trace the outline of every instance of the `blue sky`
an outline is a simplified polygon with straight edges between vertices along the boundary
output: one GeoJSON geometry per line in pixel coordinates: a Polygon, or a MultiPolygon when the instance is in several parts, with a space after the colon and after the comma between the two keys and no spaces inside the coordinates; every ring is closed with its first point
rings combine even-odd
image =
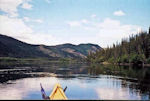
{"type": "Polygon", "coordinates": [[[0,0],[0,33],[2,34],[11,36],[25,42],[33,44],[37,44],[54,45],[66,43],[78,44],[83,43],[92,43],[97,44],[103,47],[111,46],[113,43],[120,42],[122,38],[126,38],[130,35],[135,34],[143,30],[147,30],[150,25],[150,8],[149,3],[150,5],[150,0],[0,0]]]}

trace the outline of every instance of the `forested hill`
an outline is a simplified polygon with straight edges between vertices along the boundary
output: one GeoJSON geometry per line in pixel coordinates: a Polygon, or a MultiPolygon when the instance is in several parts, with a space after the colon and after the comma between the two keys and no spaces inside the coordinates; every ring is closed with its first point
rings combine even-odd
{"type": "Polygon", "coordinates": [[[135,35],[130,36],[129,38],[123,39],[121,43],[116,44],[116,46],[114,43],[113,47],[109,47],[100,51],[96,52],[95,54],[91,53],[87,58],[87,61],[92,62],[103,62],[105,61],[115,63],[136,63],[134,64],[143,63],[150,63],[150,29],[149,27],[149,32],[141,32],[135,35]]]}
{"type": "Polygon", "coordinates": [[[30,58],[45,57],[54,59],[55,58],[85,58],[88,54],[90,52],[96,52],[96,50],[100,50],[101,48],[100,46],[93,44],[81,44],[77,45],[69,44],[65,44],[53,46],[39,45],[33,45],[22,42],[11,37],[10,37],[3,35],[0,34],[0,57],[13,57],[26,58],[30,58]]]}

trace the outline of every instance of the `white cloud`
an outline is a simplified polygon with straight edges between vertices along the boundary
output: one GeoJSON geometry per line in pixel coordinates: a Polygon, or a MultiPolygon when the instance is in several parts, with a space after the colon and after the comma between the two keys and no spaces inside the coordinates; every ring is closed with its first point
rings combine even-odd
{"type": "Polygon", "coordinates": [[[103,28],[109,29],[113,29],[117,27],[117,29],[119,25],[120,27],[120,21],[116,20],[113,20],[109,18],[105,18],[107,19],[104,19],[104,21],[98,24],[98,27],[102,28],[105,29],[103,28]]]}
{"type": "Polygon", "coordinates": [[[51,0],[44,0],[48,3],[51,3],[51,0]]]}
{"type": "MultiPolygon", "coordinates": [[[[72,28],[68,29],[67,27],[66,32],[64,28],[61,32],[61,29],[59,33],[65,33],[65,35],[59,36],[54,37],[54,35],[50,33],[44,33],[38,32],[38,33],[32,29],[33,28],[28,26],[23,22],[30,22],[43,23],[43,20],[41,19],[32,19],[28,17],[25,17],[22,19],[17,18],[8,16],[9,15],[0,15],[0,33],[6,35],[13,37],[25,42],[33,44],[40,44],[53,45],[68,42],[76,44],[83,43],[96,43],[103,47],[106,47],[107,45],[111,45],[117,41],[121,41],[122,38],[127,37],[132,34],[136,33],[140,28],[141,27],[136,25],[132,25],[126,24],[127,25],[122,25],[120,21],[108,18],[104,19],[105,20],[101,22],[97,22],[94,20],[84,19],[77,21],[68,21],[67,24],[72,28]],[[69,40],[68,35],[70,35],[70,39],[69,40]]],[[[15,6],[13,11],[10,11],[17,14],[17,6],[15,6]]],[[[23,3],[20,3],[16,5],[19,5],[23,3]]],[[[29,3],[30,0],[28,0],[29,3]]]]}
{"type": "Polygon", "coordinates": [[[125,14],[123,11],[119,10],[120,11],[116,11],[115,10],[114,15],[119,16],[124,16],[125,14]]]}
{"type": "MultiPolygon", "coordinates": [[[[38,32],[40,33],[38,33],[33,30],[33,29],[26,25],[22,19],[7,17],[9,16],[0,15],[0,34],[7,35],[15,38],[22,41],[33,44],[42,44],[49,45],[54,43],[58,43],[58,39],[57,41],[51,34],[45,33],[47,34],[43,33],[38,32]]],[[[31,20],[27,17],[23,18],[26,20],[31,20]]]]}
{"type": "Polygon", "coordinates": [[[26,22],[29,22],[30,20],[30,18],[29,17],[25,17],[22,19],[26,22]]]}
{"type": "Polygon", "coordinates": [[[26,2],[27,3],[23,3],[22,6],[22,8],[30,10],[31,8],[32,10],[32,5],[26,2]]]}
{"type": "Polygon", "coordinates": [[[96,43],[103,47],[112,46],[112,44],[118,42],[116,41],[121,42],[122,38],[126,38],[130,36],[128,35],[136,34],[141,28],[141,27],[136,25],[124,24],[124,25],[118,20],[111,19],[109,18],[105,18],[107,19],[103,19],[105,20],[101,22],[95,22],[91,20],[85,20],[73,21],[70,23],[68,23],[72,29],[73,27],[75,32],[76,31],[76,33],[80,33],[80,35],[86,33],[85,37],[84,38],[79,36],[75,39],[76,38],[70,39],[75,41],[73,42],[89,42],[96,43]],[[76,30],[79,30],[83,32],[77,32],[76,30]],[[86,25],[85,23],[86,21],[86,25]]]}
{"type": "Polygon", "coordinates": [[[114,43],[118,42],[116,41],[121,42],[122,38],[126,38],[130,36],[128,35],[136,34],[141,27],[136,25],[121,25],[120,21],[111,19],[110,18],[106,18],[103,22],[98,24],[99,32],[97,35],[101,38],[100,43],[104,45],[105,46],[109,45],[110,46],[114,43]]]}
{"type": "Polygon", "coordinates": [[[83,27],[83,25],[88,25],[89,23],[89,21],[87,19],[83,19],[79,21],[68,21],[67,24],[71,27],[83,27]]]}
{"type": "Polygon", "coordinates": [[[56,44],[57,42],[57,41],[51,34],[45,33],[47,34],[43,33],[37,33],[35,34],[31,34],[28,38],[28,40],[23,40],[25,41],[32,44],[42,44],[47,45],[56,44]]]}
{"type": "Polygon", "coordinates": [[[0,10],[5,12],[11,15],[12,16],[17,16],[17,9],[18,5],[19,5],[24,1],[20,0],[0,0],[0,10]]]}
{"type": "Polygon", "coordinates": [[[81,23],[78,21],[69,21],[68,23],[70,27],[77,27],[81,26],[81,23]]]}
{"type": "Polygon", "coordinates": [[[91,18],[95,18],[96,16],[96,14],[93,14],[92,13],[91,18]]]}
{"type": "MultiPolygon", "coordinates": [[[[37,44],[54,45],[64,43],[71,43],[75,44],[84,43],[96,43],[103,47],[107,47],[107,45],[111,46],[114,43],[116,43],[116,41],[120,42],[122,38],[125,38],[132,34],[136,34],[139,30],[140,32],[141,27],[136,25],[122,25],[120,21],[108,18],[104,19],[104,21],[100,22],[95,22],[85,19],[77,21],[71,21],[66,23],[72,28],[66,30],[65,35],[60,36],[62,37],[55,36],[55,37],[50,33],[46,33],[36,32],[30,27],[25,24],[24,21],[26,21],[42,23],[43,21],[38,19],[38,20],[31,19],[27,17],[25,17],[22,19],[13,18],[6,16],[2,16],[1,14],[0,19],[0,33],[2,34],[11,36],[16,38],[22,41],[33,44],[37,44]],[[87,37],[82,37],[82,36],[86,36],[87,37]],[[70,37],[69,39],[67,38],[70,37]]],[[[59,31],[62,32],[64,31],[59,31]]]]}
{"type": "Polygon", "coordinates": [[[43,20],[41,19],[32,19],[28,17],[24,17],[23,20],[26,22],[34,22],[39,23],[43,23],[43,20]]]}
{"type": "Polygon", "coordinates": [[[28,3],[32,0],[0,0],[0,10],[8,14],[9,16],[14,17],[18,16],[18,10],[17,10],[19,5],[21,5],[21,4],[25,6],[22,6],[26,9],[28,9],[32,6],[29,4],[28,3]]]}
{"type": "Polygon", "coordinates": [[[37,20],[32,20],[33,22],[42,23],[43,23],[43,20],[39,19],[35,19],[37,20]]]}
{"type": "Polygon", "coordinates": [[[28,35],[32,33],[33,31],[30,27],[26,26],[24,22],[21,20],[23,19],[11,18],[7,16],[0,15],[0,33],[3,34],[15,37],[23,37],[28,35]]]}
{"type": "Polygon", "coordinates": [[[87,24],[89,22],[85,19],[81,20],[82,23],[87,24]]]}

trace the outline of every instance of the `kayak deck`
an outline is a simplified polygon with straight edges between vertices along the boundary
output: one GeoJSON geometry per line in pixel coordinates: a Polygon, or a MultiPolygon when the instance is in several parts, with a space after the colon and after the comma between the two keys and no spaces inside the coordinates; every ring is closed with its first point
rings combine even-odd
{"type": "Polygon", "coordinates": [[[67,100],[67,98],[60,84],[56,84],[54,87],[53,91],[52,92],[49,97],[51,101],[52,100],[67,100]]]}

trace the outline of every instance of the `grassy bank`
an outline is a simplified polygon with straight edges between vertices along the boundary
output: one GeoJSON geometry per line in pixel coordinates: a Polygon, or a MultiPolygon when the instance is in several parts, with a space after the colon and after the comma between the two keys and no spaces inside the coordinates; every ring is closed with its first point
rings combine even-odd
{"type": "Polygon", "coordinates": [[[82,62],[80,61],[75,59],[65,58],[56,59],[42,58],[19,58],[5,57],[0,57],[0,67],[7,66],[31,66],[31,65],[35,66],[46,65],[54,63],[67,64],[65,63],[69,64],[67,63],[73,63],[82,62]]]}

